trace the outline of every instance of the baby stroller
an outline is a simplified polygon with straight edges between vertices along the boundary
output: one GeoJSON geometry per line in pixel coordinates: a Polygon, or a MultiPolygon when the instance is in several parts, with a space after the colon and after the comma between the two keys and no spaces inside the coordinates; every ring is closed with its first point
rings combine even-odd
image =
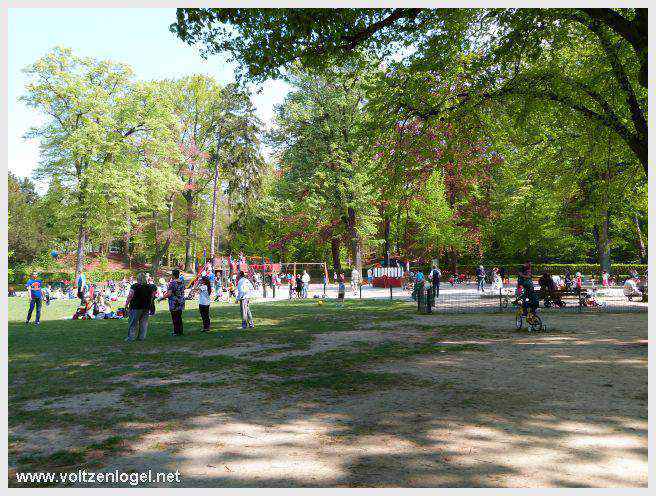
{"type": "Polygon", "coordinates": [[[554,306],[560,308],[564,307],[566,304],[561,297],[560,292],[554,291],[545,290],[544,294],[543,292],[544,306],[545,308],[549,308],[554,306]]]}

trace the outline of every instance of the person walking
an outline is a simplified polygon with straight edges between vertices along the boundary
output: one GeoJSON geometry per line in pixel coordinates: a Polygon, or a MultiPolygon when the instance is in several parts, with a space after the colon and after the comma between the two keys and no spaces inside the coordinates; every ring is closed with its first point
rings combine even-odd
{"type": "Polygon", "coordinates": [[[430,278],[433,291],[436,300],[439,296],[440,284],[442,275],[438,265],[436,264],[433,268],[430,274],[430,278]]]}
{"type": "Polygon", "coordinates": [[[128,336],[124,339],[127,343],[136,340],[143,341],[146,336],[149,317],[157,288],[155,285],[150,283],[145,273],[139,273],[137,276],[137,282],[131,286],[126,299],[125,307],[129,312],[128,336]]]}
{"type": "Polygon", "coordinates": [[[37,273],[33,272],[26,284],[26,288],[28,292],[29,302],[29,307],[26,319],[26,325],[30,322],[33,311],[36,307],[35,325],[40,325],[40,321],[43,297],[43,281],[37,278],[37,273]]]}
{"type": "Polygon", "coordinates": [[[173,336],[183,336],[183,324],[182,315],[185,305],[185,283],[181,276],[179,269],[172,269],[172,276],[166,291],[160,300],[168,299],[169,306],[173,327],[173,336]]]}
{"type": "Polygon", "coordinates": [[[479,265],[476,271],[477,283],[477,289],[479,292],[483,292],[484,290],[485,276],[485,271],[483,265],[479,265]]]}
{"type": "Polygon", "coordinates": [[[254,328],[254,324],[249,304],[250,296],[251,292],[255,290],[250,280],[245,275],[243,271],[239,272],[237,287],[237,299],[240,303],[240,310],[242,321],[242,329],[250,328],[254,328]]]}
{"type": "Polygon", "coordinates": [[[302,297],[307,299],[308,295],[309,285],[310,281],[310,277],[306,269],[305,271],[304,269],[301,279],[303,285],[302,288],[302,297]]]}
{"type": "Polygon", "coordinates": [[[199,311],[203,324],[202,332],[209,332],[211,324],[210,317],[210,307],[212,287],[212,281],[207,277],[202,277],[198,286],[199,300],[199,311]]]}

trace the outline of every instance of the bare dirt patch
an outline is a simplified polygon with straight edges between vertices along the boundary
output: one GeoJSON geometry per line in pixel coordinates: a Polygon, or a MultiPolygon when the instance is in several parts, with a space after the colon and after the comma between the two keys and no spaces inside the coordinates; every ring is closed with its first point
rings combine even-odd
{"type": "Polygon", "coordinates": [[[76,414],[97,410],[101,410],[115,407],[121,400],[123,389],[116,389],[111,391],[83,394],[56,398],[58,399],[47,398],[25,402],[22,407],[24,410],[31,411],[40,410],[44,408],[48,408],[61,412],[76,414]]]}
{"type": "MultiPolygon", "coordinates": [[[[234,487],[402,487],[647,487],[647,346],[637,344],[647,339],[647,314],[562,315],[543,313],[551,332],[535,334],[514,331],[513,315],[451,315],[413,316],[404,321],[346,331],[317,334],[308,349],[269,354],[257,359],[277,360],[293,354],[314,354],[333,349],[349,349],[359,343],[420,342],[444,333],[444,343],[486,343],[481,351],[424,354],[397,360],[362,363],[361,371],[407,374],[424,379],[423,386],[339,393],[309,390],[293,396],[269,397],[257,380],[268,381],[264,374],[248,382],[188,387],[174,381],[175,389],[160,402],[150,405],[143,422],[124,423],[118,427],[135,435],[128,452],[105,459],[102,471],[181,471],[181,486],[234,487]],[[176,420],[170,425],[150,426],[146,421],[153,413],[176,420]],[[446,332],[444,326],[464,326],[460,335],[455,327],[446,332]]],[[[198,384],[217,376],[198,372],[185,377],[198,384]]],[[[256,356],[253,348],[239,356],[256,356]]]]}

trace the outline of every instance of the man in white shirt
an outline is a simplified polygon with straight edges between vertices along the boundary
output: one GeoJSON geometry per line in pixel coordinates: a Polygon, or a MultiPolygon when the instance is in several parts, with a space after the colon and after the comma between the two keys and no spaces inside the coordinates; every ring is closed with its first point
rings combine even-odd
{"type": "Polygon", "coordinates": [[[302,293],[302,298],[307,298],[308,294],[310,279],[310,277],[306,269],[304,271],[301,278],[303,284],[302,293]]]}
{"type": "Polygon", "coordinates": [[[245,275],[243,271],[240,271],[238,276],[237,289],[237,299],[240,303],[240,308],[242,320],[242,329],[246,329],[247,327],[253,328],[254,324],[249,305],[249,301],[251,293],[254,289],[253,285],[245,275]]]}

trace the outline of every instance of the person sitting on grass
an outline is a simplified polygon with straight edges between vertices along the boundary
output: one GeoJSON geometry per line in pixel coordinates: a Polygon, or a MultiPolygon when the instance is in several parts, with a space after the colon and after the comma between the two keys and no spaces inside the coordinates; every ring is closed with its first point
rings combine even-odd
{"type": "Polygon", "coordinates": [[[251,282],[245,275],[243,271],[240,270],[237,285],[237,299],[240,304],[240,310],[242,321],[242,329],[250,328],[254,328],[254,324],[249,304],[250,296],[254,289],[254,288],[251,282]]]}

